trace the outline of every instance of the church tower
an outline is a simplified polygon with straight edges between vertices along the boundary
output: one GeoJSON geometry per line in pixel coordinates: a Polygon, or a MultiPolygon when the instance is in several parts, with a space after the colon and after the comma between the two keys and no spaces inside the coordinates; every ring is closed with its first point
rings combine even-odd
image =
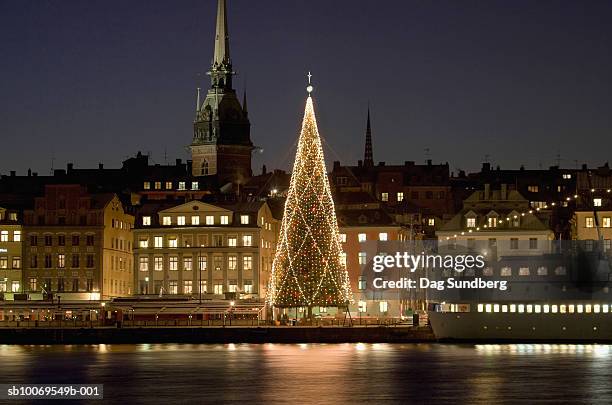
{"type": "Polygon", "coordinates": [[[374,165],[373,155],[372,140],[371,130],[370,117],[370,110],[368,105],[367,117],[366,132],[365,148],[364,155],[364,166],[369,167],[373,167],[374,165]]]}
{"type": "Polygon", "coordinates": [[[203,101],[200,100],[200,89],[198,89],[194,125],[193,141],[190,147],[192,156],[192,175],[197,176],[217,176],[220,186],[229,182],[242,185],[252,175],[251,164],[251,155],[253,147],[250,137],[250,124],[246,108],[246,93],[243,106],[241,106],[232,84],[232,80],[235,73],[232,69],[230,54],[226,4],[226,0],[218,0],[214,54],[212,64],[208,74],[211,80],[211,84],[203,101]]]}

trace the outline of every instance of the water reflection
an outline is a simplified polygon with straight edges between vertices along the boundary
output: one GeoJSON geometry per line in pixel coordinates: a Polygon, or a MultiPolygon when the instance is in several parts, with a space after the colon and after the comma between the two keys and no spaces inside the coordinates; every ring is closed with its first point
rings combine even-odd
{"type": "Polygon", "coordinates": [[[140,345],[0,346],[1,363],[0,376],[5,383],[104,383],[106,398],[141,403],[174,403],[182,401],[204,403],[247,402],[260,403],[295,402],[304,403],[393,403],[449,401],[455,403],[533,402],[538,400],[554,402],[612,403],[612,345],[519,344],[501,345],[374,344],[266,344],[262,345],[240,344],[215,345],[141,344],[140,345]]]}

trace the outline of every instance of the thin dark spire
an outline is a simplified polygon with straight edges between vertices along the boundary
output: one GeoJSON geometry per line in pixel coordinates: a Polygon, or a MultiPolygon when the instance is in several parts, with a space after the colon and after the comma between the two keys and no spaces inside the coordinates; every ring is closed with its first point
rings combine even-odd
{"type": "Polygon", "coordinates": [[[227,20],[226,1],[224,0],[218,0],[215,43],[213,64],[219,65],[230,61],[229,36],[227,20]]]}
{"type": "Polygon", "coordinates": [[[245,116],[248,116],[247,99],[247,94],[246,85],[243,94],[243,101],[242,106],[243,112],[245,116]]]}
{"type": "Polygon", "coordinates": [[[370,117],[370,113],[369,102],[368,105],[367,117],[366,136],[365,146],[364,159],[364,166],[374,166],[373,154],[372,141],[371,128],[370,117]]]}

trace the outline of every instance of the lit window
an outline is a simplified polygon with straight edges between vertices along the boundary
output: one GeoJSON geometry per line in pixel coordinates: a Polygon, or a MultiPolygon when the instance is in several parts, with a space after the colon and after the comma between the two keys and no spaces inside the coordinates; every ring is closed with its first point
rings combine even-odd
{"type": "Polygon", "coordinates": [[[382,194],[381,192],[381,200],[386,202],[387,200],[388,202],[388,194],[387,192],[383,192],[382,194]]]}
{"type": "Polygon", "coordinates": [[[169,259],[169,270],[173,271],[177,271],[178,269],[178,257],[176,256],[170,256],[169,259]]]}
{"type": "Polygon", "coordinates": [[[148,248],[148,239],[140,239],[139,242],[139,247],[142,248],[148,248]]]}
{"type": "Polygon", "coordinates": [[[602,224],[603,227],[606,228],[610,228],[611,226],[611,218],[609,217],[603,217],[602,224]]]}
{"type": "Polygon", "coordinates": [[[200,271],[203,271],[207,269],[207,257],[202,255],[198,257],[198,266],[200,271]]]}
{"type": "Polygon", "coordinates": [[[200,220],[199,216],[196,215],[191,217],[191,225],[199,225],[199,218],[200,220]]]}
{"type": "Polygon", "coordinates": [[[498,218],[494,216],[492,216],[487,218],[487,223],[488,227],[494,228],[497,227],[498,218]]]}
{"type": "Polygon", "coordinates": [[[148,190],[152,187],[151,186],[150,182],[144,182],[143,187],[143,189],[148,190]]]}
{"type": "Polygon", "coordinates": [[[501,267],[500,274],[502,276],[512,276],[512,271],[510,267],[503,267],[502,269],[501,267]]]}
{"type": "Polygon", "coordinates": [[[16,242],[21,242],[21,231],[16,230],[16,231],[13,232],[13,241],[16,242]]]}
{"type": "Polygon", "coordinates": [[[168,282],[168,293],[171,294],[178,294],[178,281],[175,281],[173,280],[168,282]]]}
{"type": "Polygon", "coordinates": [[[404,193],[402,192],[398,192],[397,195],[397,201],[400,202],[404,200],[404,193]]]}
{"type": "Polygon", "coordinates": [[[183,260],[183,270],[187,271],[191,271],[193,263],[192,262],[192,257],[184,257],[183,260]]]}
{"type": "Polygon", "coordinates": [[[63,254],[58,254],[57,259],[58,259],[57,263],[57,267],[60,268],[65,268],[65,255],[63,254]]]}
{"type": "Polygon", "coordinates": [[[228,246],[232,247],[236,247],[237,245],[237,237],[235,236],[228,236],[228,246]]]}
{"type": "Polygon", "coordinates": [[[542,311],[541,305],[537,304],[534,306],[535,312],[536,313],[541,313],[542,311]]]}
{"type": "Polygon", "coordinates": [[[220,221],[221,225],[228,225],[229,223],[229,216],[225,215],[223,215],[220,217],[220,221]]]}
{"type": "Polygon", "coordinates": [[[577,311],[577,313],[583,313],[584,311],[584,306],[582,304],[578,304],[576,307],[577,311]]]}
{"type": "Polygon", "coordinates": [[[167,182],[165,183],[165,187],[167,190],[171,190],[173,185],[172,182],[167,182]]]}
{"type": "Polygon", "coordinates": [[[184,280],[184,284],[183,291],[184,294],[192,294],[192,280],[184,280]]]}
{"type": "Polygon", "coordinates": [[[533,306],[532,304],[528,304],[527,306],[526,304],[526,312],[529,313],[533,313],[533,306]]]}
{"type": "Polygon", "coordinates": [[[477,307],[477,311],[479,312],[483,312],[484,310],[484,305],[482,304],[478,304],[477,307]]]}
{"type": "Polygon", "coordinates": [[[572,177],[572,175],[570,174],[566,174],[568,173],[562,175],[563,179],[571,179],[572,177]]]}
{"type": "Polygon", "coordinates": [[[525,305],[523,304],[519,304],[518,307],[518,312],[520,313],[524,313],[525,311],[525,305]]]}
{"type": "Polygon", "coordinates": [[[358,241],[361,242],[365,242],[366,240],[366,234],[364,233],[359,233],[358,236],[358,241]]]}
{"type": "Polygon", "coordinates": [[[366,301],[362,301],[364,300],[358,302],[358,312],[363,313],[365,313],[367,310],[367,305],[366,301]]]}
{"type": "Polygon", "coordinates": [[[596,207],[601,207],[602,205],[602,199],[600,198],[594,198],[593,201],[593,205],[596,207]]]}
{"type": "Polygon", "coordinates": [[[21,257],[19,256],[13,256],[12,261],[12,268],[15,269],[20,269],[21,267],[21,257]]]}
{"type": "Polygon", "coordinates": [[[237,266],[237,258],[235,255],[231,255],[229,256],[228,257],[228,270],[236,270],[237,266]]]}
{"type": "Polygon", "coordinates": [[[380,301],[379,304],[379,309],[381,313],[385,313],[388,312],[388,302],[386,301],[380,301]]]}
{"type": "Polygon", "coordinates": [[[510,304],[509,307],[509,309],[511,313],[515,313],[516,311],[516,304],[510,304]]]}
{"type": "Polygon", "coordinates": [[[185,190],[186,188],[186,183],[184,181],[180,181],[182,182],[179,182],[179,186],[178,189],[181,190],[185,190]]]}
{"type": "Polygon", "coordinates": [[[544,276],[548,275],[547,267],[541,266],[537,268],[537,275],[540,276],[544,276]]]}
{"type": "Polygon", "coordinates": [[[367,262],[367,256],[366,252],[359,252],[358,255],[358,263],[361,265],[365,265],[367,262]]]}
{"type": "Polygon", "coordinates": [[[236,292],[237,290],[237,281],[235,280],[229,280],[228,287],[228,291],[231,292],[236,292]]]}
{"type": "Polygon", "coordinates": [[[386,233],[379,233],[379,241],[387,241],[388,239],[388,234],[386,233]]]}
{"type": "Polygon", "coordinates": [[[474,217],[470,218],[466,218],[466,225],[468,228],[472,228],[476,227],[476,218],[472,218],[474,217]]]}
{"type": "Polygon", "coordinates": [[[139,270],[142,271],[148,271],[148,257],[140,257],[139,260],[139,270]]]}
{"type": "Polygon", "coordinates": [[[485,307],[485,312],[490,313],[492,312],[492,305],[490,304],[486,304],[485,307]]]}
{"type": "Polygon", "coordinates": [[[223,283],[215,283],[213,287],[214,289],[214,294],[219,295],[223,294],[223,283]]]}
{"type": "Polygon", "coordinates": [[[20,289],[20,282],[18,281],[12,281],[11,287],[11,291],[14,293],[19,293],[20,289]]]}
{"type": "Polygon", "coordinates": [[[176,237],[172,237],[168,239],[168,247],[173,248],[177,248],[178,244],[177,243],[177,239],[176,237]]]}
{"type": "Polygon", "coordinates": [[[245,224],[249,224],[249,215],[241,215],[240,218],[240,223],[244,225],[245,224]]]}
{"type": "Polygon", "coordinates": [[[150,226],[151,224],[151,217],[149,216],[143,216],[142,218],[142,222],[143,226],[150,226]]]}
{"type": "Polygon", "coordinates": [[[593,312],[596,313],[600,313],[601,311],[601,306],[599,304],[595,304],[594,306],[593,304],[593,312]]]}
{"type": "Polygon", "coordinates": [[[163,271],[163,257],[162,257],[159,256],[154,258],[154,270],[157,271],[163,271]]]}
{"type": "Polygon", "coordinates": [[[252,235],[243,235],[242,238],[242,245],[245,246],[252,246],[252,235]]]}
{"type": "Polygon", "coordinates": [[[155,185],[155,189],[157,190],[161,189],[161,182],[155,182],[154,185],[155,185]]]}
{"type": "Polygon", "coordinates": [[[537,193],[539,191],[539,187],[536,185],[529,185],[528,187],[528,191],[530,192],[537,193]]]}
{"type": "Polygon", "coordinates": [[[493,312],[498,313],[500,311],[500,307],[499,304],[494,304],[493,307],[493,312]]]}
{"type": "Polygon", "coordinates": [[[162,219],[162,224],[166,226],[171,225],[171,217],[169,216],[163,216],[162,219]]]}
{"type": "Polygon", "coordinates": [[[428,218],[428,226],[435,226],[435,218],[428,218]]]}
{"type": "Polygon", "coordinates": [[[594,226],[594,218],[592,217],[586,217],[585,220],[585,224],[586,228],[593,228],[594,226]]]}
{"type": "Polygon", "coordinates": [[[206,225],[214,225],[214,216],[207,215],[206,218],[206,225]]]}
{"type": "Polygon", "coordinates": [[[177,225],[182,226],[184,226],[186,222],[185,221],[185,216],[178,216],[177,219],[177,225]]]}
{"type": "Polygon", "coordinates": [[[243,289],[244,293],[249,294],[253,293],[253,281],[251,280],[244,280],[243,283],[243,289]]]}
{"type": "Polygon", "coordinates": [[[8,242],[9,238],[9,234],[8,231],[4,230],[2,231],[0,231],[0,241],[4,242],[8,242]]]}
{"type": "Polygon", "coordinates": [[[154,247],[157,248],[162,248],[163,246],[163,237],[161,236],[155,236],[154,239],[154,247]]]}
{"type": "Polygon", "coordinates": [[[194,190],[198,190],[199,188],[199,184],[196,180],[196,182],[192,182],[191,189],[194,190]]]}
{"type": "Polygon", "coordinates": [[[530,275],[530,271],[529,267],[520,267],[519,270],[519,276],[528,276],[530,275]]]}
{"type": "Polygon", "coordinates": [[[346,243],[347,237],[348,236],[344,233],[340,233],[342,234],[339,234],[339,239],[341,243],[346,243]]]}
{"type": "Polygon", "coordinates": [[[243,256],[243,270],[252,270],[253,261],[251,256],[243,256]]]}

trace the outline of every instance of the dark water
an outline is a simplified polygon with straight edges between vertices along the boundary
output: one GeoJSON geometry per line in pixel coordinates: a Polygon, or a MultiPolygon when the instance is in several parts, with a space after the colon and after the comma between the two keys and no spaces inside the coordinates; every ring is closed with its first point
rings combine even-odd
{"type": "Polygon", "coordinates": [[[132,404],[169,403],[238,403],[242,404],[277,403],[307,404],[450,403],[612,403],[612,345],[481,345],[390,344],[218,345],[141,345],[43,346],[0,346],[0,376],[2,383],[104,383],[105,402],[132,404]]]}

